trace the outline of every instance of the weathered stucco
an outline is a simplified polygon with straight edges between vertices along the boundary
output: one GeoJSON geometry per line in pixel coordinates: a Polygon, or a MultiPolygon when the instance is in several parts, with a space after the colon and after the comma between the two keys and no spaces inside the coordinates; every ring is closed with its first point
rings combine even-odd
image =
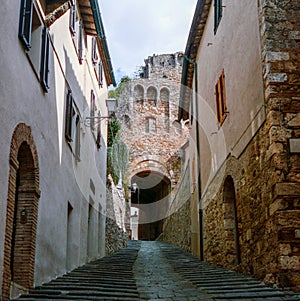
{"type": "MultiPolygon", "coordinates": [[[[0,160],[3,164],[0,173],[0,274],[2,275],[4,265],[8,262],[4,257],[4,241],[6,225],[9,173],[10,143],[16,126],[22,122],[31,129],[32,138],[35,144],[38,157],[40,197],[38,203],[38,210],[34,275],[34,285],[38,285],[90,260],[105,254],[105,218],[100,218],[100,211],[105,216],[106,196],[106,123],[102,122],[102,146],[98,150],[90,129],[84,125],[83,120],[89,114],[91,88],[96,96],[96,104],[102,115],[107,115],[105,100],[107,96],[107,87],[105,79],[103,88],[99,88],[98,82],[91,60],[91,36],[87,36],[87,46],[84,50],[84,62],[80,64],[69,29],[69,10],[49,28],[51,39],[50,51],[49,92],[44,94],[39,81],[39,70],[31,64],[34,54],[26,52],[18,37],[20,2],[16,1],[3,4],[0,9],[2,17],[0,33],[3,37],[0,44],[1,66],[0,96],[2,125],[0,129],[1,144],[0,149],[0,160]],[[66,92],[68,88],[72,89],[74,98],[82,119],[80,131],[81,145],[80,161],[76,161],[64,136],[66,92]],[[69,226],[67,223],[69,211],[69,226]],[[90,218],[90,226],[87,225],[90,218]]],[[[0,287],[2,287],[2,276],[0,277],[0,287]]],[[[2,298],[7,299],[7,294],[2,298]]]]}

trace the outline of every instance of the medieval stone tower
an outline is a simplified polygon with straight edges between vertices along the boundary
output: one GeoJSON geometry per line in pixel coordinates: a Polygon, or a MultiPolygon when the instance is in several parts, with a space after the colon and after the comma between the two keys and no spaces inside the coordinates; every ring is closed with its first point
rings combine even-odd
{"type": "Polygon", "coordinates": [[[132,206],[139,208],[139,239],[152,240],[156,239],[162,231],[163,220],[166,216],[169,205],[172,190],[177,183],[180,176],[182,157],[180,147],[187,141],[188,130],[182,124],[177,121],[183,54],[178,52],[173,54],[154,55],[145,60],[145,66],[142,67],[138,78],[130,80],[118,99],[118,118],[121,122],[121,137],[128,147],[129,153],[129,167],[127,175],[121,175],[128,179],[128,183],[134,188],[131,194],[132,206]]]}

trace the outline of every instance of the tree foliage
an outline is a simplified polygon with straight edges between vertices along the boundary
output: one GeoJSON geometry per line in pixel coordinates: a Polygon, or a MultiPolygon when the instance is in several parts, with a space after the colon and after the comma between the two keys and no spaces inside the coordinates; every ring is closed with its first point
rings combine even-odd
{"type": "Polygon", "coordinates": [[[113,89],[115,90],[110,90],[108,93],[109,98],[118,98],[121,93],[126,86],[128,82],[132,81],[131,80],[128,76],[124,76],[120,81],[120,82],[117,87],[117,88],[113,89]]]}

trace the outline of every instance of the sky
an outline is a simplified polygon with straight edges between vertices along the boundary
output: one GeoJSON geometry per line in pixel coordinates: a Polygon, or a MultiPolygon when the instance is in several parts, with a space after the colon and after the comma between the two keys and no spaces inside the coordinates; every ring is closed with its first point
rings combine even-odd
{"type": "Polygon", "coordinates": [[[125,75],[132,77],[139,66],[145,65],[143,60],[154,54],[161,54],[174,53],[178,51],[184,51],[192,21],[196,5],[197,0],[99,0],[100,8],[110,55],[117,83],[125,75]]]}

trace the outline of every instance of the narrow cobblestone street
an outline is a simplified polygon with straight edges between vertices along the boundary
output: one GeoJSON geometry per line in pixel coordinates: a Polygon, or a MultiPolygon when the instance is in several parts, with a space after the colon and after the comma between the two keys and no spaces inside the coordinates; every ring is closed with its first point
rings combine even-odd
{"type": "Polygon", "coordinates": [[[202,262],[178,248],[159,242],[130,241],[128,247],[110,256],[105,257],[78,268],[69,273],[33,290],[27,295],[21,296],[17,300],[125,300],[176,300],[180,301],[191,300],[222,300],[285,301],[295,301],[300,300],[300,295],[289,292],[271,288],[256,280],[228,270],[202,262]]]}

